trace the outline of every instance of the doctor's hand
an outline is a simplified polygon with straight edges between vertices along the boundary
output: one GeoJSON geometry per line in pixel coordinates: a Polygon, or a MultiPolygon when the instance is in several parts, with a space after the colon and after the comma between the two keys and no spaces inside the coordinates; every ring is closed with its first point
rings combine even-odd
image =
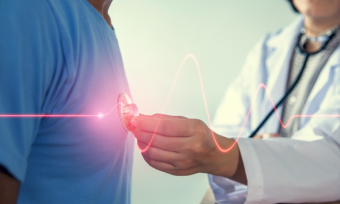
{"type": "MultiPolygon", "coordinates": [[[[141,116],[135,117],[130,121],[134,127],[134,134],[138,141],[138,146],[142,151],[142,155],[147,163],[154,168],[161,171],[174,175],[189,175],[197,173],[207,173],[226,177],[245,184],[247,181],[243,164],[237,143],[228,153],[222,153],[217,147],[213,139],[212,133],[205,123],[196,119],[188,119],[183,117],[179,117],[163,115],[159,121],[160,115],[154,115],[152,116],[141,116]]],[[[231,139],[223,137],[215,133],[214,134],[219,145],[223,148],[229,148],[235,141],[231,139]]]]}
{"type": "Polygon", "coordinates": [[[276,137],[280,137],[281,136],[277,133],[261,133],[263,134],[258,134],[253,137],[253,139],[263,139],[276,137]]]}

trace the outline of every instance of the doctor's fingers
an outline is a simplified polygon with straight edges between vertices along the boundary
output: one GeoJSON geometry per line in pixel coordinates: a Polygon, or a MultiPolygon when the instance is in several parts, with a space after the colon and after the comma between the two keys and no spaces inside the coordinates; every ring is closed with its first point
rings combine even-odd
{"type": "Polygon", "coordinates": [[[279,137],[281,136],[277,133],[261,133],[263,134],[258,134],[254,136],[254,139],[263,139],[275,137],[279,137]]]}
{"type": "Polygon", "coordinates": [[[143,157],[146,158],[157,161],[170,164],[174,166],[176,162],[181,160],[181,155],[175,152],[168,151],[153,147],[149,146],[148,148],[148,145],[140,141],[138,141],[137,145],[138,143],[139,148],[144,149],[146,149],[146,151],[142,152],[143,157]]]}
{"type": "Polygon", "coordinates": [[[175,167],[170,164],[154,160],[151,159],[146,156],[142,155],[145,161],[152,167],[160,171],[166,172],[170,171],[174,169],[174,168],[175,167]]]}
{"type": "Polygon", "coordinates": [[[183,137],[170,137],[164,136],[150,132],[147,132],[142,130],[138,128],[137,127],[134,131],[134,134],[137,140],[142,142],[146,144],[150,144],[150,146],[165,150],[177,152],[181,147],[182,145],[182,141],[183,137]]]}
{"type": "Polygon", "coordinates": [[[173,175],[180,176],[184,176],[191,175],[199,172],[195,168],[189,169],[178,169],[174,166],[170,164],[166,163],[151,159],[146,156],[143,155],[144,160],[152,167],[160,171],[173,175]]]}
{"type": "Polygon", "coordinates": [[[154,160],[148,158],[143,156],[145,161],[152,167],[158,170],[172,175],[179,176],[185,176],[194,174],[199,172],[195,169],[187,169],[183,170],[173,169],[176,167],[174,167],[170,164],[165,163],[154,160]]]}
{"type": "Polygon", "coordinates": [[[194,131],[194,128],[197,120],[193,119],[180,119],[176,118],[172,119],[160,119],[149,117],[138,116],[133,118],[132,118],[131,122],[133,126],[142,130],[149,132],[155,132],[161,135],[168,136],[189,136],[193,135],[194,131]]]}
{"type": "MultiPolygon", "coordinates": [[[[184,158],[183,155],[173,152],[171,152],[152,147],[149,147],[147,151],[143,152],[142,155],[144,159],[148,164],[154,168],[164,172],[169,173],[173,175],[190,175],[198,172],[198,167],[192,160],[184,158]]],[[[142,148],[146,148],[147,144],[143,143],[139,141],[138,146],[142,148]]]]}

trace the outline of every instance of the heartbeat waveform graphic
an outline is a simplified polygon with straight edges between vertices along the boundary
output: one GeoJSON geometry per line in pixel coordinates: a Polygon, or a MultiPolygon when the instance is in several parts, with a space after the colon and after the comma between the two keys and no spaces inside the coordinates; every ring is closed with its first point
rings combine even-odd
{"type": "MultiPolygon", "coordinates": [[[[189,53],[183,60],[176,75],[175,79],[168,96],[165,105],[162,110],[162,113],[159,118],[154,132],[147,146],[143,149],[138,146],[142,153],[148,150],[154,138],[160,122],[164,114],[165,110],[172,95],[175,86],[179,76],[184,64],[189,58],[193,59],[197,69],[199,76],[200,86],[204,103],[206,113],[212,137],[217,148],[223,153],[229,152],[236,144],[240,137],[248,120],[254,104],[256,98],[260,89],[264,89],[268,95],[272,105],[279,120],[281,126],[286,128],[294,118],[305,118],[305,117],[309,118],[316,117],[335,118],[339,118],[340,115],[297,115],[291,116],[286,124],[283,123],[281,118],[276,108],[273,100],[265,84],[260,84],[258,87],[255,95],[245,120],[238,135],[233,144],[229,147],[224,149],[219,145],[217,141],[214,133],[212,129],[211,121],[207,104],[203,83],[202,77],[199,65],[197,60],[195,56],[189,53]]],[[[105,113],[91,114],[0,114],[0,118],[86,118],[93,117],[102,118],[106,116],[112,112],[119,104],[119,103],[112,107],[112,109],[105,113]]]]}
{"type": "Polygon", "coordinates": [[[178,78],[181,71],[185,62],[190,58],[193,59],[194,62],[196,66],[199,76],[200,85],[203,99],[204,101],[205,109],[208,120],[209,126],[211,133],[213,139],[216,146],[219,150],[220,152],[225,153],[229,152],[237,143],[241,135],[248,120],[253,107],[254,103],[255,100],[258,95],[258,93],[261,88],[265,89],[266,93],[269,97],[272,105],[279,120],[281,126],[285,128],[287,127],[294,118],[313,117],[326,117],[330,118],[331,117],[335,118],[340,117],[340,115],[295,115],[290,117],[287,123],[288,124],[283,124],[282,120],[276,108],[273,100],[265,84],[260,84],[257,89],[256,93],[252,102],[246,118],[238,135],[233,144],[229,147],[224,149],[219,145],[217,141],[214,133],[212,129],[211,121],[208,108],[204,89],[202,77],[199,65],[197,60],[195,56],[191,54],[188,54],[183,60],[176,75],[174,82],[171,89],[165,105],[159,118],[156,128],[150,141],[147,146],[143,149],[139,147],[139,148],[142,153],[148,150],[154,138],[159,125],[161,119],[167,106],[172,94],[178,78]]]}
{"type": "Polygon", "coordinates": [[[0,114],[0,118],[74,118],[91,117],[95,117],[102,118],[106,116],[112,112],[119,104],[118,102],[111,110],[104,114],[103,113],[93,114],[0,114]]]}

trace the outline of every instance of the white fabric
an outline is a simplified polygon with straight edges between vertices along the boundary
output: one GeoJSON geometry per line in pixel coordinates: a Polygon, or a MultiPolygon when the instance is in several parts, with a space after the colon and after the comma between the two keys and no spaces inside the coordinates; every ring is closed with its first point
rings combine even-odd
{"type": "MultiPolygon", "coordinates": [[[[269,93],[275,103],[284,95],[290,59],[304,20],[300,17],[287,27],[275,33],[269,34],[258,42],[248,56],[244,67],[241,73],[228,89],[215,117],[213,130],[227,137],[237,137],[246,118],[251,105],[253,104],[249,119],[245,126],[238,143],[245,167],[248,181],[248,187],[221,177],[209,175],[209,180],[217,203],[288,203],[321,202],[340,200],[340,117],[324,117],[302,118],[300,124],[301,129],[294,134],[291,139],[287,138],[275,138],[264,140],[245,139],[272,108],[272,104],[269,93]],[[256,91],[260,83],[266,84],[269,94],[264,89],[260,90],[256,97],[256,91]]],[[[305,104],[302,114],[331,115],[340,114],[340,47],[338,47],[329,59],[319,76],[305,104]]],[[[277,115],[274,113],[260,132],[274,133],[278,131],[280,123],[277,115]]],[[[278,108],[280,117],[282,108],[278,108]]]]}

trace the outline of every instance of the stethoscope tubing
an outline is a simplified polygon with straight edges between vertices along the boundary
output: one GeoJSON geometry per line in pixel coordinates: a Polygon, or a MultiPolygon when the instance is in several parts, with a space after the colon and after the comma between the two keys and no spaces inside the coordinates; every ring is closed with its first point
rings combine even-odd
{"type": "Polygon", "coordinates": [[[327,40],[320,49],[315,52],[309,53],[304,50],[301,49],[299,45],[299,44],[302,34],[300,34],[297,42],[295,48],[296,51],[304,55],[304,60],[299,73],[297,77],[293,83],[284,95],[271,110],[265,117],[257,127],[249,136],[249,138],[253,138],[258,132],[266,123],[268,120],[276,110],[278,108],[283,104],[288,97],[296,87],[302,76],[306,67],[309,57],[318,53],[324,50],[331,40],[335,35],[335,33],[332,33],[327,40]]]}

